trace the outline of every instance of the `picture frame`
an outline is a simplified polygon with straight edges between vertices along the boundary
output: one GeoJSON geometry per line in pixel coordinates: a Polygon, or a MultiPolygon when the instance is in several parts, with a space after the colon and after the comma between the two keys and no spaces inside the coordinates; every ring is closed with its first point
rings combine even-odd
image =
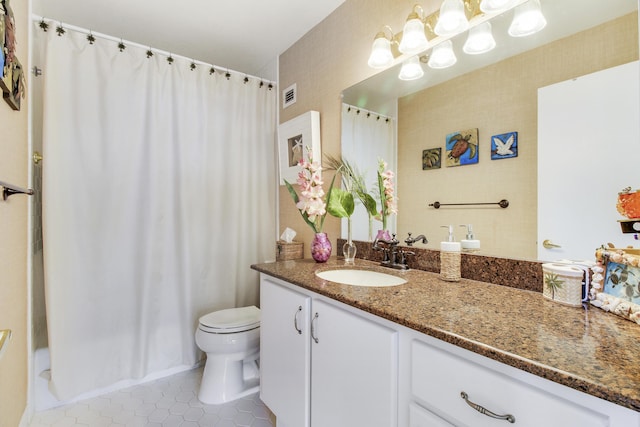
{"type": "Polygon", "coordinates": [[[596,260],[598,265],[592,269],[594,274],[591,283],[590,296],[591,304],[602,309],[634,322],[640,325],[640,251],[631,249],[607,249],[601,248],[596,251],[596,260]]]}
{"type": "Polygon", "coordinates": [[[446,149],[445,163],[447,167],[461,166],[475,164],[479,163],[479,158],[478,129],[476,128],[453,132],[446,135],[445,142],[445,151],[446,149]]]}
{"type": "Polygon", "coordinates": [[[0,87],[2,90],[4,99],[13,110],[19,111],[21,106],[21,99],[24,88],[20,88],[24,81],[22,65],[16,57],[9,67],[5,67],[4,75],[0,81],[0,87]]]}
{"type": "Polygon", "coordinates": [[[491,138],[491,160],[497,160],[518,157],[518,132],[509,132],[503,134],[493,135],[491,138]]]}
{"type": "Polygon", "coordinates": [[[432,148],[423,150],[422,155],[422,169],[426,170],[441,169],[441,154],[442,148],[432,148]]]}
{"type": "Polygon", "coordinates": [[[290,183],[294,183],[297,179],[298,174],[300,170],[298,163],[301,159],[307,158],[310,153],[313,160],[321,163],[320,117],[319,112],[315,111],[309,111],[279,125],[278,132],[279,172],[279,179],[280,185],[285,185],[285,180],[290,183]]]}
{"type": "Polygon", "coordinates": [[[16,53],[15,22],[12,9],[9,4],[9,0],[0,0],[0,7],[0,90],[4,99],[10,106],[14,110],[20,110],[20,102],[25,90],[25,78],[22,65],[15,55],[16,53]]]}

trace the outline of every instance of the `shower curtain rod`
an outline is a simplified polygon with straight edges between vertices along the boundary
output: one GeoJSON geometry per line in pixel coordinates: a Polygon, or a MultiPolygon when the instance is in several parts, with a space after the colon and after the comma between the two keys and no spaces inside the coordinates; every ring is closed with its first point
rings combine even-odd
{"type": "Polygon", "coordinates": [[[59,21],[34,14],[32,14],[31,18],[33,22],[37,22],[56,23],[55,26],[61,26],[65,29],[88,35],[92,35],[97,38],[99,38],[117,43],[123,43],[127,46],[130,46],[152,51],[154,54],[158,54],[175,59],[181,59],[199,65],[209,66],[217,70],[223,70],[229,73],[258,80],[268,84],[276,85],[276,82],[256,76],[229,69],[225,67],[187,57],[170,52],[137,43],[94,31],[81,27],[69,24],[63,23],[59,21]]]}
{"type": "Polygon", "coordinates": [[[347,106],[348,106],[348,111],[350,111],[354,109],[359,112],[369,113],[367,114],[372,115],[373,115],[383,119],[394,120],[394,118],[393,117],[363,108],[344,102],[342,103],[347,106]]]}

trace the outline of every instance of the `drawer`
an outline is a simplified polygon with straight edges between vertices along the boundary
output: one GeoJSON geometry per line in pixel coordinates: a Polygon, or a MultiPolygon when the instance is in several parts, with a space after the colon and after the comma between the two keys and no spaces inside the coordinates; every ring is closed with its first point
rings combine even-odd
{"type": "Polygon", "coordinates": [[[409,407],[409,427],[456,427],[439,417],[416,404],[412,402],[409,407]]]}
{"type": "Polygon", "coordinates": [[[492,370],[470,360],[424,343],[415,339],[411,344],[411,391],[413,398],[423,406],[443,415],[452,424],[459,427],[525,426],[538,427],[566,427],[570,426],[593,427],[605,427],[611,425],[608,416],[579,405],[514,378],[492,370]],[[481,413],[469,406],[461,396],[462,391],[467,394],[468,400],[498,415],[512,414],[515,418],[515,423],[493,418],[481,413]]]}

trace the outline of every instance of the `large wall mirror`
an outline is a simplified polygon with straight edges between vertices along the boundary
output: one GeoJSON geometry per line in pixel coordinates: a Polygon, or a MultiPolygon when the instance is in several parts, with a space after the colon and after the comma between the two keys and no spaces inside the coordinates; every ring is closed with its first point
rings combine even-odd
{"type": "MultiPolygon", "coordinates": [[[[451,68],[436,70],[423,65],[425,75],[422,79],[409,82],[398,80],[399,63],[343,91],[343,124],[348,120],[348,108],[360,108],[373,119],[389,117],[394,129],[391,144],[397,147],[397,176],[398,214],[395,230],[401,241],[410,233],[428,235],[427,248],[437,249],[446,232],[442,225],[455,225],[457,240],[465,238],[466,230],[461,225],[472,224],[476,238],[481,241],[481,254],[526,259],[593,258],[593,250],[602,243],[610,242],[625,246],[634,244],[633,235],[621,233],[615,206],[618,191],[627,186],[640,187],[637,169],[626,155],[615,154],[613,163],[603,161],[605,153],[613,153],[627,143],[622,149],[640,153],[640,131],[637,116],[623,119],[631,130],[621,136],[600,137],[595,147],[583,145],[583,130],[592,122],[611,122],[605,116],[583,120],[572,115],[570,126],[576,127],[575,138],[564,136],[558,154],[544,155],[562,161],[548,164],[539,155],[539,145],[559,142],[539,138],[539,116],[548,116],[539,110],[539,95],[563,82],[583,81],[583,77],[636,62],[638,58],[638,0],[540,0],[548,25],[533,36],[514,38],[506,34],[514,12],[507,12],[491,20],[497,47],[484,55],[467,55],[461,52],[467,33],[456,36],[452,41],[458,60],[451,68]],[[477,130],[478,163],[452,167],[445,166],[447,134],[477,130]],[[585,251],[564,251],[562,247],[568,238],[550,235],[545,238],[560,247],[543,248],[539,228],[550,214],[559,229],[587,237],[585,251]],[[540,176],[551,176],[566,193],[566,204],[556,203],[551,214],[538,212],[545,204],[547,189],[538,189],[540,176]],[[492,136],[517,132],[517,157],[492,157],[492,136]],[[424,151],[441,148],[441,168],[433,168],[423,165],[424,151]],[[606,220],[585,221],[590,204],[606,206],[606,220]],[[570,207],[582,206],[583,213],[561,219],[557,215],[570,207]],[[587,172],[577,186],[565,179],[578,171],[587,172]],[[510,201],[507,209],[496,205],[461,205],[467,203],[496,203],[503,199],[510,201]],[[603,190],[591,184],[608,180],[611,187],[603,190]],[[431,207],[435,201],[455,206],[431,207]],[[606,237],[596,236],[594,231],[603,229],[606,237]],[[585,151],[590,159],[588,165],[584,159],[585,151]]],[[[631,95],[631,101],[593,101],[602,111],[619,108],[623,117],[631,102],[636,110],[640,103],[639,72],[633,71],[632,83],[622,91],[631,95]]],[[[363,231],[354,235],[355,240],[367,240],[368,235],[363,231]]],[[[343,132],[343,147],[352,144],[349,135],[343,132]]],[[[357,150],[342,150],[354,154],[348,160],[357,164],[357,150]]],[[[591,93],[589,79],[583,92],[591,93]]]]}

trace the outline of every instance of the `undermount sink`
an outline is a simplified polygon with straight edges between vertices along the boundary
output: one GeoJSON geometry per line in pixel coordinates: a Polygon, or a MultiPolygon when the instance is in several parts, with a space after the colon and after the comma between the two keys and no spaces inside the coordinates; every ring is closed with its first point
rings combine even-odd
{"type": "Polygon", "coordinates": [[[320,278],[329,281],[342,284],[358,286],[373,287],[381,287],[402,285],[408,281],[400,277],[375,271],[368,270],[348,269],[335,269],[316,272],[315,274],[320,278]]]}

